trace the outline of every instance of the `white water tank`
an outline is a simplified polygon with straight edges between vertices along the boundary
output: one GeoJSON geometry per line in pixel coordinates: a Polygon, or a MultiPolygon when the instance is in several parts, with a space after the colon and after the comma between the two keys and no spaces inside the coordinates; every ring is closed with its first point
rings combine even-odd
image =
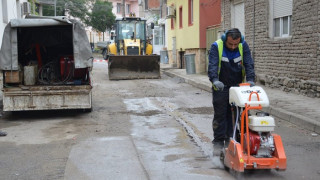
{"type": "Polygon", "coordinates": [[[245,104],[256,106],[260,105],[263,107],[268,107],[269,105],[269,100],[267,95],[263,88],[259,86],[256,86],[250,87],[250,85],[246,85],[242,86],[236,87],[231,87],[229,91],[229,101],[230,105],[232,103],[236,104],[234,105],[240,107],[245,107],[245,104]],[[251,101],[249,101],[249,97],[252,92],[251,99],[251,101]],[[258,97],[259,95],[259,99],[258,101],[258,97]]]}

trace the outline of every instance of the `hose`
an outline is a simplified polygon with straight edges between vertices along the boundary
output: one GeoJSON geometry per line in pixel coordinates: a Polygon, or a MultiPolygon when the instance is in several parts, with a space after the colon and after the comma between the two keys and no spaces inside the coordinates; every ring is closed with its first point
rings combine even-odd
{"type": "Polygon", "coordinates": [[[40,84],[51,85],[60,85],[65,84],[73,77],[74,69],[73,64],[71,67],[67,75],[65,76],[64,76],[63,80],[58,80],[57,76],[56,75],[58,72],[57,68],[54,67],[58,64],[53,61],[51,61],[40,68],[38,74],[38,82],[42,83],[40,84]]]}
{"type": "Polygon", "coordinates": [[[238,124],[239,114],[239,109],[236,105],[236,113],[237,111],[236,117],[236,121],[233,134],[233,139],[235,140],[236,129],[238,128],[236,128],[238,124]]]}

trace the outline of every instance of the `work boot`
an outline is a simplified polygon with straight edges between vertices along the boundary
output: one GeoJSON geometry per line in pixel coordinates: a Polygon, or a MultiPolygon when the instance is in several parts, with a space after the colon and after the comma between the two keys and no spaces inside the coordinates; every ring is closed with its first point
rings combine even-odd
{"type": "Polygon", "coordinates": [[[0,131],[0,136],[6,136],[8,134],[5,132],[0,131]]]}
{"type": "Polygon", "coordinates": [[[224,147],[224,142],[222,141],[216,141],[218,142],[213,142],[213,156],[220,156],[220,154],[224,147]]]}
{"type": "Polygon", "coordinates": [[[230,138],[226,138],[224,142],[224,148],[228,148],[230,142],[230,138]]]}

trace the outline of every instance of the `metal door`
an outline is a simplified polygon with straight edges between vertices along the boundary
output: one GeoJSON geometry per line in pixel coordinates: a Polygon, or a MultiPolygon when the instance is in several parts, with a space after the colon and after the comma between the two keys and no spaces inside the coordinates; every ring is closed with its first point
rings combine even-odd
{"type": "Polygon", "coordinates": [[[163,45],[163,32],[162,27],[156,26],[155,26],[153,30],[153,54],[157,54],[160,55],[160,50],[162,49],[163,45]]]}
{"type": "Polygon", "coordinates": [[[208,57],[209,53],[212,43],[213,43],[220,38],[219,36],[219,32],[221,28],[219,27],[216,27],[208,29],[206,31],[206,72],[208,68],[208,57]]]}
{"type": "Polygon", "coordinates": [[[244,2],[241,0],[234,0],[233,3],[233,5],[231,7],[231,27],[237,28],[241,31],[242,35],[245,35],[245,18],[244,13],[245,11],[244,6],[244,2]]]}
{"type": "Polygon", "coordinates": [[[173,64],[177,64],[177,60],[176,49],[176,37],[172,37],[172,54],[173,64]]]}

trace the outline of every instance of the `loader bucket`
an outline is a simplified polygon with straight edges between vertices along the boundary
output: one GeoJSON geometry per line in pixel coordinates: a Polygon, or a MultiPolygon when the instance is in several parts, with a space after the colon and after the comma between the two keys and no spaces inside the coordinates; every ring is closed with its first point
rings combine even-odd
{"type": "Polygon", "coordinates": [[[109,57],[108,65],[108,69],[109,79],[112,80],[135,79],[159,79],[160,77],[160,56],[158,55],[117,55],[113,55],[109,57]]]}

